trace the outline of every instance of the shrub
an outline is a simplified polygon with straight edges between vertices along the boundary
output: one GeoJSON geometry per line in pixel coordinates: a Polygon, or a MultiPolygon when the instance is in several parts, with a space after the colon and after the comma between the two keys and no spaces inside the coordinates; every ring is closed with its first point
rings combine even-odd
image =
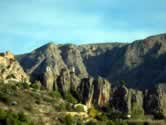
{"type": "Polygon", "coordinates": [[[0,101],[1,101],[8,104],[11,102],[10,96],[5,93],[1,92],[0,93],[0,101]]]}
{"type": "Polygon", "coordinates": [[[98,120],[103,121],[107,121],[108,119],[108,117],[104,114],[99,114],[101,115],[97,115],[96,118],[98,120]]]}
{"type": "Polygon", "coordinates": [[[0,110],[0,120],[2,120],[6,118],[7,114],[7,112],[1,109],[0,110]]]}
{"type": "Polygon", "coordinates": [[[0,124],[7,125],[32,125],[32,124],[29,120],[29,119],[24,113],[20,113],[16,114],[12,112],[2,110],[1,108],[0,111],[0,124]]]}
{"type": "Polygon", "coordinates": [[[165,119],[165,117],[163,113],[161,112],[156,112],[155,114],[154,112],[154,118],[156,119],[160,119],[158,120],[162,119],[165,119]]]}
{"type": "Polygon", "coordinates": [[[36,90],[37,90],[41,89],[41,85],[40,81],[35,81],[35,83],[31,84],[30,87],[36,90]]]}
{"type": "Polygon", "coordinates": [[[97,123],[91,120],[92,121],[87,122],[86,125],[97,125],[97,123]]]}
{"type": "Polygon", "coordinates": [[[60,112],[61,111],[65,111],[66,110],[66,106],[63,102],[62,104],[58,105],[60,104],[56,105],[55,106],[55,110],[60,112]]]}
{"type": "Polygon", "coordinates": [[[18,118],[19,120],[24,122],[28,121],[28,117],[23,113],[25,112],[19,112],[18,114],[18,118]]]}
{"type": "Polygon", "coordinates": [[[88,111],[89,116],[93,118],[94,118],[98,115],[98,111],[94,108],[90,108],[88,111]]]}
{"type": "Polygon", "coordinates": [[[74,118],[75,117],[73,117],[70,115],[66,115],[64,119],[65,125],[75,125],[75,121],[76,122],[74,118]]]}
{"type": "Polygon", "coordinates": [[[20,83],[22,82],[18,83],[17,82],[17,86],[22,89],[28,89],[30,87],[28,83],[24,82],[20,83]]]}
{"type": "Polygon", "coordinates": [[[71,103],[76,104],[78,102],[76,98],[73,97],[70,93],[66,93],[64,97],[65,100],[71,103]]]}
{"type": "Polygon", "coordinates": [[[78,112],[84,112],[84,107],[80,105],[79,105],[75,107],[75,110],[78,112]]]}
{"type": "Polygon", "coordinates": [[[49,95],[55,98],[61,98],[61,95],[59,91],[53,91],[49,93],[49,95]]]}

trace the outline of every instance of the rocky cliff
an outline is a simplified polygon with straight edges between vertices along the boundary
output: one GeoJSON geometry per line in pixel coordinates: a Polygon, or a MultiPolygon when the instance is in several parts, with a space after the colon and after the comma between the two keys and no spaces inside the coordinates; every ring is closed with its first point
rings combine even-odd
{"type": "MultiPolygon", "coordinates": [[[[22,55],[17,56],[18,60],[23,67],[26,72],[31,76],[32,81],[37,79],[43,82],[42,77],[48,69],[55,78],[60,74],[62,68],[66,68],[70,71],[74,71],[79,78],[83,78],[89,76],[96,77],[101,76],[109,80],[113,85],[119,83],[120,80],[125,80],[128,86],[134,88],[141,88],[139,89],[149,88],[160,82],[166,82],[165,75],[166,59],[165,51],[166,53],[166,34],[162,34],[153,36],[140,40],[135,41],[131,44],[113,43],[93,44],[76,46],[71,44],[63,45],[55,45],[54,43],[50,43],[39,48],[30,53],[22,55]]],[[[55,79],[51,81],[55,81],[55,79]]],[[[54,84],[50,83],[48,84],[54,84]]]]}
{"type": "Polygon", "coordinates": [[[63,96],[64,94],[69,92],[73,92],[77,94],[79,101],[85,104],[89,107],[93,104],[101,107],[105,105],[111,101],[111,103],[117,111],[124,112],[127,114],[143,114],[144,112],[148,113],[153,114],[157,112],[161,112],[165,113],[164,107],[165,103],[165,91],[164,87],[159,87],[158,89],[154,89],[157,83],[166,83],[165,71],[166,63],[166,34],[161,34],[159,35],[153,36],[140,40],[135,41],[131,44],[113,43],[93,44],[76,46],[71,44],[63,45],[56,45],[53,43],[49,43],[37,49],[30,53],[22,55],[18,55],[17,58],[20,63],[23,67],[26,72],[30,75],[31,81],[39,80],[47,89],[52,90],[59,90],[63,96]],[[112,90],[110,83],[114,86],[119,85],[121,80],[126,81],[126,85],[128,88],[124,86],[116,87],[112,90]],[[137,89],[149,89],[143,93],[137,89]],[[132,88],[134,89],[127,89],[132,88]]]}
{"type": "Polygon", "coordinates": [[[7,82],[12,80],[13,81],[25,82],[28,81],[28,77],[21,66],[20,65],[17,61],[14,56],[11,52],[4,52],[6,53],[1,53],[0,56],[0,80],[7,82]]]}

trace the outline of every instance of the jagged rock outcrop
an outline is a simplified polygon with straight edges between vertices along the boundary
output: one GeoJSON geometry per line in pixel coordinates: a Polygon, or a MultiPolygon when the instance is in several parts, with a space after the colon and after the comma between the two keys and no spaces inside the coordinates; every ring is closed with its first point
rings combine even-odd
{"type": "Polygon", "coordinates": [[[113,93],[113,96],[111,100],[111,103],[115,109],[121,112],[123,112],[128,113],[129,109],[128,104],[129,100],[128,102],[128,92],[129,94],[128,89],[126,86],[122,85],[123,86],[120,86],[116,88],[115,89],[113,93]]]}
{"type": "Polygon", "coordinates": [[[78,90],[80,100],[89,107],[93,106],[91,105],[95,105],[101,107],[102,107],[109,103],[111,91],[111,84],[106,80],[101,77],[96,78],[98,79],[88,78],[86,78],[82,79],[79,87],[78,90]]]}
{"type": "Polygon", "coordinates": [[[153,89],[148,91],[147,89],[144,96],[144,106],[145,112],[147,112],[149,114],[156,114],[160,113],[164,116],[166,117],[166,84],[162,83],[158,84],[156,88],[153,89]]]}
{"type": "Polygon", "coordinates": [[[54,87],[55,85],[54,89],[57,90],[59,90],[63,95],[67,94],[69,92],[75,92],[73,93],[77,92],[77,89],[80,83],[80,79],[76,76],[74,72],[67,69],[62,69],[60,74],[57,78],[56,82],[53,84],[55,84],[54,87]]]}
{"type": "Polygon", "coordinates": [[[22,82],[24,82],[28,81],[29,78],[28,77],[22,68],[16,60],[14,56],[11,52],[4,52],[6,53],[1,53],[0,56],[0,80],[5,80],[6,82],[10,80],[22,82]]]}
{"type": "Polygon", "coordinates": [[[131,89],[129,89],[128,98],[128,114],[133,118],[138,118],[136,119],[143,118],[144,116],[143,101],[143,96],[144,98],[142,91],[131,89]]]}
{"type": "Polygon", "coordinates": [[[94,89],[93,104],[99,105],[97,106],[101,107],[105,105],[109,102],[110,98],[111,90],[111,84],[106,80],[101,77],[98,77],[98,78],[94,80],[94,89]]]}
{"type": "Polygon", "coordinates": [[[143,100],[144,104],[144,109],[147,114],[155,114],[155,113],[160,111],[160,106],[159,102],[160,102],[157,94],[156,89],[151,89],[153,90],[146,90],[144,93],[144,102],[143,100]]]}
{"type": "Polygon", "coordinates": [[[93,78],[83,78],[81,81],[80,85],[78,89],[79,94],[79,98],[82,102],[82,103],[87,105],[87,107],[91,107],[93,99],[94,89],[93,78]]]}
{"type": "Polygon", "coordinates": [[[63,95],[64,95],[70,91],[70,85],[71,87],[70,78],[70,72],[66,69],[62,69],[60,74],[57,79],[57,85],[59,90],[62,94],[63,95]]]}
{"type": "Polygon", "coordinates": [[[144,115],[143,102],[143,93],[141,91],[132,89],[128,89],[125,85],[122,85],[118,87],[114,90],[112,100],[111,98],[111,103],[112,105],[115,109],[116,110],[125,114],[126,114],[126,116],[139,118],[143,116],[144,115]]]}
{"type": "Polygon", "coordinates": [[[160,110],[159,110],[166,118],[166,84],[159,84],[157,88],[157,91],[159,100],[159,104],[160,110]]]}

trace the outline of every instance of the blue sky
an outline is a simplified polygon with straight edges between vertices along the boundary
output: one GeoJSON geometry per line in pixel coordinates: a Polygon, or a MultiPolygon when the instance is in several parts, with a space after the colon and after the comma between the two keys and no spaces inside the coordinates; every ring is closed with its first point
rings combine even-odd
{"type": "Polygon", "coordinates": [[[137,39],[142,39],[150,35],[162,33],[166,33],[166,0],[0,0],[0,52],[4,51],[9,50],[16,54],[28,52],[32,51],[33,49],[42,45],[50,41],[55,41],[56,44],[63,43],[69,43],[80,44],[102,42],[131,42],[137,39]]]}

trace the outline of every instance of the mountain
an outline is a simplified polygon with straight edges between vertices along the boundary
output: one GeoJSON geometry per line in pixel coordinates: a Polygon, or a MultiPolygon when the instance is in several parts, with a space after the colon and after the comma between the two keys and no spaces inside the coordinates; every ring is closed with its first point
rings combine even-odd
{"type": "Polygon", "coordinates": [[[166,34],[162,34],[153,36],[140,40],[135,41],[132,43],[108,43],[81,45],[79,46],[71,44],[61,45],[57,45],[53,43],[49,43],[41,47],[36,49],[30,53],[14,56],[11,52],[0,53],[0,124],[20,124],[24,123],[30,125],[34,122],[33,124],[85,124],[85,125],[94,123],[93,122],[104,125],[107,124],[119,124],[121,123],[116,123],[117,119],[128,119],[126,120],[119,120],[129,125],[133,123],[134,120],[141,120],[142,123],[156,122],[152,120],[160,119],[159,122],[165,124],[166,114],[166,83],[165,70],[166,60],[165,56],[166,48],[166,34]]]}
{"type": "MultiPolygon", "coordinates": [[[[66,68],[71,71],[74,70],[76,75],[80,78],[83,78],[89,76],[96,77],[101,76],[107,79],[114,85],[118,84],[122,80],[126,81],[127,85],[130,87],[143,89],[152,87],[156,84],[160,82],[166,82],[166,53],[165,55],[166,49],[166,34],[158,34],[160,35],[151,36],[142,40],[137,40],[132,43],[107,43],[95,44],[81,45],[77,46],[72,44],[60,45],[56,45],[53,43],[49,43],[37,49],[30,53],[22,55],[18,55],[17,58],[20,63],[23,67],[26,72],[30,75],[32,80],[39,80],[43,83],[42,77],[45,73],[47,69],[50,69],[52,73],[51,74],[55,79],[59,74],[62,68],[66,68]]],[[[56,81],[52,79],[51,82],[56,81]]]]}

